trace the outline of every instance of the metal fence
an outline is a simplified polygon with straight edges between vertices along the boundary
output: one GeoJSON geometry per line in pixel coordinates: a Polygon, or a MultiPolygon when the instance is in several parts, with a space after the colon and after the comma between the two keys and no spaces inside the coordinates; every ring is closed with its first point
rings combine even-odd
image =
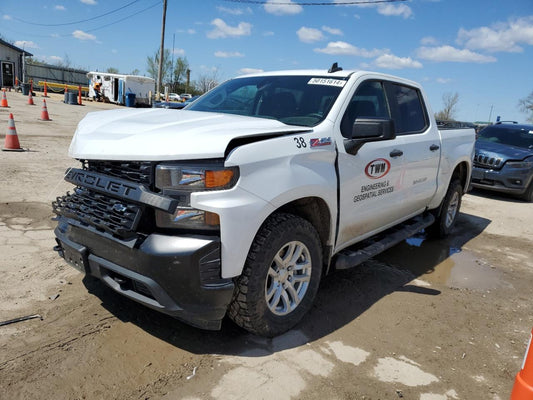
{"type": "Polygon", "coordinates": [[[73,85],[78,85],[87,86],[88,82],[87,71],[45,64],[35,65],[36,64],[26,63],[26,82],[33,80],[35,88],[37,82],[42,81],[73,85]]]}

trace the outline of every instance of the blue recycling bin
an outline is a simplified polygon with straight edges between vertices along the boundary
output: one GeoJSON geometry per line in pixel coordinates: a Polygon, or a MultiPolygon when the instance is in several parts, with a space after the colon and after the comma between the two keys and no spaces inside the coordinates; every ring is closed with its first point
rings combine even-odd
{"type": "Polygon", "coordinates": [[[126,93],[125,103],[126,107],[135,107],[135,101],[136,97],[135,93],[126,93]]]}

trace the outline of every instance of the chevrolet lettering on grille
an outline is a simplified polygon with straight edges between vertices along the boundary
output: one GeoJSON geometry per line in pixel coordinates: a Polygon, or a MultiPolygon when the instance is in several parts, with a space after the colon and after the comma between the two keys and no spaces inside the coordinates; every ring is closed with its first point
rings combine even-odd
{"type": "Polygon", "coordinates": [[[65,180],[75,184],[91,188],[108,193],[130,198],[133,193],[139,190],[136,186],[116,180],[113,180],[104,175],[92,173],[77,169],[70,169],[65,176],[65,180]]]}
{"type": "Polygon", "coordinates": [[[74,168],[70,168],[64,176],[66,181],[76,185],[89,188],[95,191],[130,200],[140,203],[146,204],[170,213],[174,212],[178,204],[178,200],[166,196],[151,192],[143,185],[117,178],[112,178],[103,174],[93,172],[74,168]]]}

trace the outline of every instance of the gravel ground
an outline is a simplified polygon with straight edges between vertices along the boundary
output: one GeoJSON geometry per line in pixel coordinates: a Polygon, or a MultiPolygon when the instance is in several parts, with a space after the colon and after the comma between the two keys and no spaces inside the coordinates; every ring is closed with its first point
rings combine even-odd
{"type": "Polygon", "coordinates": [[[7,92],[10,109],[0,108],[0,126],[7,127],[8,115],[13,112],[20,144],[27,152],[0,152],[0,321],[38,313],[42,317],[0,327],[0,397],[10,399],[388,399],[446,400],[507,399],[521,364],[533,322],[531,291],[533,272],[533,205],[512,198],[477,192],[466,194],[454,234],[446,240],[430,241],[422,235],[410,239],[356,269],[333,274],[323,281],[315,306],[295,329],[271,341],[252,336],[225,320],[221,332],[200,331],[119,296],[97,281],[80,275],[53,252],[54,240],[51,201],[71,188],[62,178],[67,167],[78,165],[66,153],[77,122],[89,111],[117,108],[108,104],[85,102],[83,106],[62,104],[63,95],[54,95],[46,100],[51,121],[39,121],[43,99],[38,93],[33,107],[21,93],[7,92]]]}

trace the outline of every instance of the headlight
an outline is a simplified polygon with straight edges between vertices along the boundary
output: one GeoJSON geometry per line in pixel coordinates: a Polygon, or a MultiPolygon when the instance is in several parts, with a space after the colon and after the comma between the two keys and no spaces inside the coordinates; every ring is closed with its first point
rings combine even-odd
{"type": "Polygon", "coordinates": [[[193,192],[228,189],[234,186],[238,179],[238,168],[228,168],[218,165],[185,165],[161,164],[156,167],[155,180],[155,185],[164,194],[179,199],[179,204],[173,215],[156,209],[156,226],[164,228],[214,230],[219,229],[220,220],[218,214],[190,207],[190,194],[193,192]]]}
{"type": "Polygon", "coordinates": [[[520,169],[524,169],[533,168],[533,161],[511,161],[506,163],[506,165],[510,168],[520,169]]]}

